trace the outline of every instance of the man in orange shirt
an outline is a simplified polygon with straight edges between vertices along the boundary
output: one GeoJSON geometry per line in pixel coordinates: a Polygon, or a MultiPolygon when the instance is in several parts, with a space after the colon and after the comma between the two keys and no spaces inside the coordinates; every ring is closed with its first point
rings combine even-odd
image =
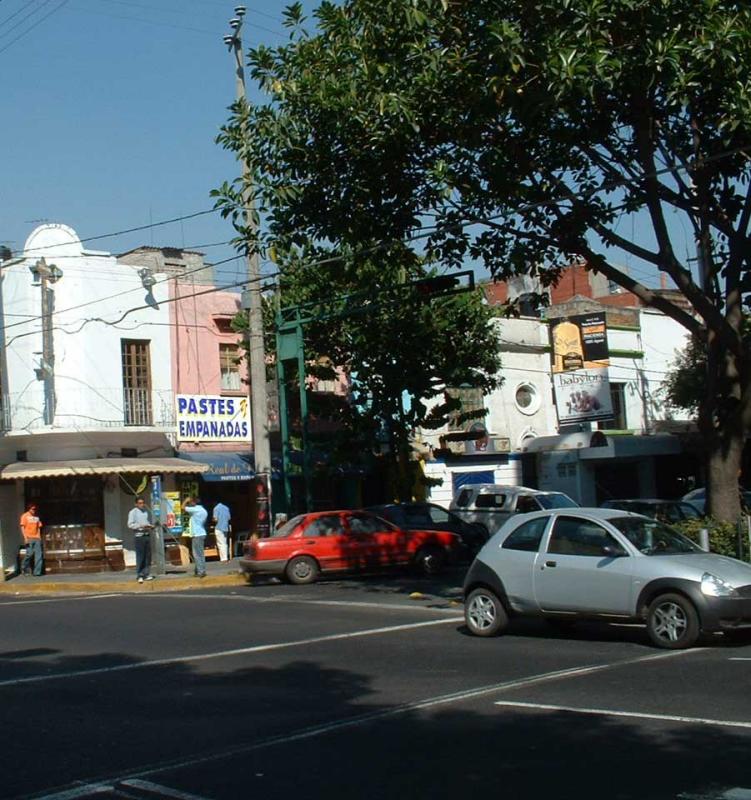
{"type": "Polygon", "coordinates": [[[41,537],[42,524],[37,514],[37,505],[32,503],[27,506],[27,511],[20,517],[20,526],[26,547],[26,553],[22,567],[23,574],[29,574],[31,562],[33,557],[33,575],[42,576],[44,571],[41,537]]]}

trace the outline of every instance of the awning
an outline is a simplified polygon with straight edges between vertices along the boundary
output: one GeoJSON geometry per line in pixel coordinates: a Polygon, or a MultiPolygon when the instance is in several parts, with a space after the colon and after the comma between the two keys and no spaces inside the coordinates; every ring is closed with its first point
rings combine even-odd
{"type": "Polygon", "coordinates": [[[180,458],[103,458],[99,459],[38,462],[17,462],[9,464],[0,470],[0,479],[4,480],[101,475],[114,475],[132,473],[154,473],[161,474],[180,473],[191,474],[202,473],[210,469],[209,465],[198,460],[189,463],[180,458]]]}
{"type": "Polygon", "coordinates": [[[205,452],[180,452],[178,460],[189,463],[201,463],[209,466],[202,474],[202,480],[210,482],[248,481],[255,477],[252,455],[233,452],[215,452],[211,453],[205,452]]]}

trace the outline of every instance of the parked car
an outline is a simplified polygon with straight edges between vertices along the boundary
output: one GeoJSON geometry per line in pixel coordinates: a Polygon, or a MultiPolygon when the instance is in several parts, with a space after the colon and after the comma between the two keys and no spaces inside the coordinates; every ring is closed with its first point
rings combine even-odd
{"type": "Polygon", "coordinates": [[[731,631],[751,627],[751,566],[736,559],[704,552],[694,542],[656,520],[614,509],[580,508],[539,512],[513,518],[483,548],[470,567],[464,583],[466,625],[474,635],[489,636],[503,632],[511,615],[537,615],[553,620],[571,621],[582,617],[645,623],[653,644],[669,650],[693,646],[701,632],[731,631]]]}
{"type": "Polygon", "coordinates": [[[693,504],[680,500],[642,499],[614,499],[602,503],[601,508],[612,508],[639,514],[653,518],[669,524],[673,524],[690,520],[702,518],[702,514],[693,504]]]}
{"type": "MultiPolygon", "coordinates": [[[[706,512],[706,488],[702,487],[691,491],[684,495],[682,499],[692,504],[703,516],[706,512]]],[[[744,502],[747,508],[751,508],[751,491],[743,491],[744,502]]]]}
{"type": "Polygon", "coordinates": [[[321,574],[370,570],[411,565],[425,574],[436,574],[446,563],[458,560],[462,547],[460,537],[450,532],[422,530],[407,531],[373,514],[363,511],[326,511],[300,515],[291,519],[266,538],[246,541],[238,564],[246,574],[263,574],[281,576],[294,585],[313,583],[321,574]]]}
{"type": "Polygon", "coordinates": [[[558,492],[541,491],[521,486],[509,486],[482,483],[465,486],[455,496],[450,505],[450,510],[466,522],[483,525],[491,535],[498,531],[511,515],[555,508],[575,508],[579,505],[564,493],[558,492]]]}
{"type": "Polygon", "coordinates": [[[401,528],[408,530],[440,530],[452,532],[460,536],[469,553],[476,554],[489,538],[489,531],[485,526],[479,523],[468,523],[455,514],[436,504],[425,502],[408,502],[406,503],[394,503],[368,507],[366,510],[391,522],[401,528]]]}

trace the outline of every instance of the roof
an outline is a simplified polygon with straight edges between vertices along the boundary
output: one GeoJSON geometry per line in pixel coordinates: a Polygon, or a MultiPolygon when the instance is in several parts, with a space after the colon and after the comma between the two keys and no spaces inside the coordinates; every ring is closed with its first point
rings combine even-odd
{"type": "Polygon", "coordinates": [[[176,458],[102,458],[81,460],[34,462],[14,462],[0,469],[0,479],[6,480],[54,477],[68,477],[94,475],[113,475],[131,473],[178,473],[191,474],[202,473],[209,469],[209,465],[176,458]]]}

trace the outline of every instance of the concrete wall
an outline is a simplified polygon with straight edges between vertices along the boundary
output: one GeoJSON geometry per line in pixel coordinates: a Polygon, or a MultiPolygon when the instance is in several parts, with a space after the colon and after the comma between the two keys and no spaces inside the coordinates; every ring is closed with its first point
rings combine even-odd
{"type": "Polygon", "coordinates": [[[110,254],[86,250],[73,230],[63,225],[48,224],[37,228],[29,237],[25,246],[26,259],[21,263],[4,269],[2,299],[5,318],[16,322],[6,329],[5,343],[8,372],[4,382],[9,397],[12,430],[63,429],[75,430],[123,425],[124,414],[121,339],[149,340],[152,386],[152,406],[156,420],[170,421],[172,412],[169,325],[166,282],[158,282],[149,293],[143,286],[136,267],[118,264],[110,254]],[[42,349],[41,315],[41,288],[34,285],[30,270],[42,256],[63,271],[62,277],[50,286],[54,293],[54,374],[57,403],[53,425],[44,424],[44,384],[35,371],[40,365],[42,349]]]}

